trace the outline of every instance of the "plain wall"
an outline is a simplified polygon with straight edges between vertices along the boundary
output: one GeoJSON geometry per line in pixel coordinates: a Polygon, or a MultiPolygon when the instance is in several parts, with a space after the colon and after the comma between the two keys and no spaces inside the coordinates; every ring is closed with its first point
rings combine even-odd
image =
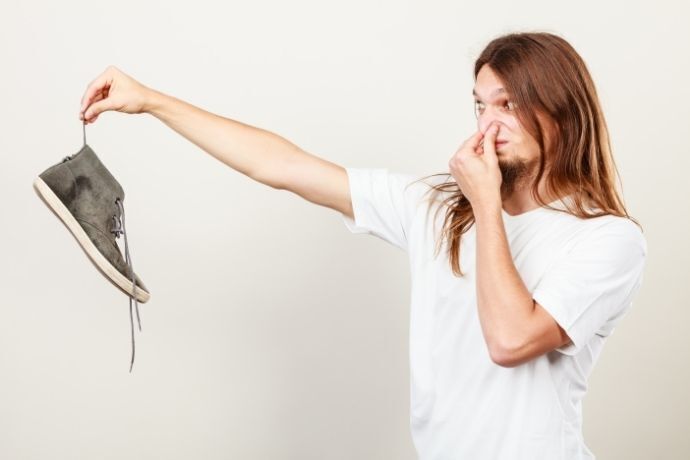
{"type": "Polygon", "coordinates": [[[373,1],[131,2],[4,2],[0,16],[1,100],[0,170],[2,266],[0,273],[0,459],[416,459],[409,431],[409,272],[405,253],[372,236],[350,234],[336,212],[255,182],[219,162],[149,115],[102,114],[87,130],[87,141],[125,188],[126,224],[134,268],[151,290],[151,301],[140,306],[143,331],[137,335],[137,357],[132,375],[127,372],[130,358],[128,302],[91,264],[69,232],[38,198],[30,185],[41,171],[82,147],[79,102],[89,82],[111,64],[149,86],[219,114],[278,133],[309,152],[347,167],[380,167],[420,175],[447,171],[448,159],[475,128],[471,94],[473,60],[493,36],[512,31],[539,30],[557,33],[570,41],[589,65],[606,115],[628,212],[642,223],[649,249],[645,280],[631,310],[608,341],[592,375],[584,407],[584,439],[599,459],[690,459],[690,371],[688,248],[688,126],[690,111],[688,6],[683,2],[456,2],[373,1]]]}

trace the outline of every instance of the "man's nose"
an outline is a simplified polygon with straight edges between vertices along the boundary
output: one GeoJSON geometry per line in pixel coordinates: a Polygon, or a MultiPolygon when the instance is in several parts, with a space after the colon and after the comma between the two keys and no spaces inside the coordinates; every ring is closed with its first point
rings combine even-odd
{"type": "Polygon", "coordinates": [[[490,107],[487,107],[481,115],[479,115],[478,122],[478,128],[484,135],[493,122],[500,128],[502,123],[501,115],[495,111],[490,107]]]}

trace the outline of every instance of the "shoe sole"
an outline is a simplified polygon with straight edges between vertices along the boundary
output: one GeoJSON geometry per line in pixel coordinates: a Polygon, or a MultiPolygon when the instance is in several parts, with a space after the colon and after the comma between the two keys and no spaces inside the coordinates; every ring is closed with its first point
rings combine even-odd
{"type": "MultiPolygon", "coordinates": [[[[38,176],[33,183],[34,187],[38,194],[46,204],[66,226],[76,239],[89,258],[101,272],[117,287],[123,291],[126,295],[131,296],[134,285],[134,283],[119,272],[97,248],[72,214],[44,181],[38,176]]],[[[150,293],[138,286],[137,285],[134,297],[138,302],[145,303],[150,299],[150,293]]]]}

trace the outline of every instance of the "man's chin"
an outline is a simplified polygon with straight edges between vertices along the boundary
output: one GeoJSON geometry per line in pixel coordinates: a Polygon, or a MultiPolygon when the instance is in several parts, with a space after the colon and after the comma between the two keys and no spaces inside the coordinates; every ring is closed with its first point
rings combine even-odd
{"type": "Polygon", "coordinates": [[[499,157],[498,165],[502,175],[502,179],[501,190],[505,193],[510,193],[514,190],[516,185],[529,178],[530,167],[523,161],[519,160],[511,160],[499,157]]]}

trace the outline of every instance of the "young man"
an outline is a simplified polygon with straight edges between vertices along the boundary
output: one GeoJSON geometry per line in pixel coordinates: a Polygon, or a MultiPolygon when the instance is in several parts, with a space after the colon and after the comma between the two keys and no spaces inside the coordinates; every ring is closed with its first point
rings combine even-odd
{"type": "Polygon", "coordinates": [[[583,439],[581,403],[587,389],[587,380],[605,342],[629,307],[641,284],[647,249],[641,230],[627,213],[616,188],[616,170],[594,84],[579,54],[561,37],[540,32],[504,35],[490,42],[475,63],[474,97],[479,128],[449,160],[449,172],[428,183],[385,169],[346,169],[312,155],[274,133],[212,114],[146,87],[111,66],[90,85],[83,96],[80,117],[91,124],[105,110],[151,114],[230,167],[276,189],[289,190],[312,202],[339,211],[351,232],[373,234],[408,252],[412,273],[412,298],[410,323],[411,427],[414,444],[422,460],[461,459],[594,459],[583,439]],[[447,257],[437,258],[440,247],[445,247],[447,257]],[[428,211],[436,207],[431,223],[428,211]]]}

